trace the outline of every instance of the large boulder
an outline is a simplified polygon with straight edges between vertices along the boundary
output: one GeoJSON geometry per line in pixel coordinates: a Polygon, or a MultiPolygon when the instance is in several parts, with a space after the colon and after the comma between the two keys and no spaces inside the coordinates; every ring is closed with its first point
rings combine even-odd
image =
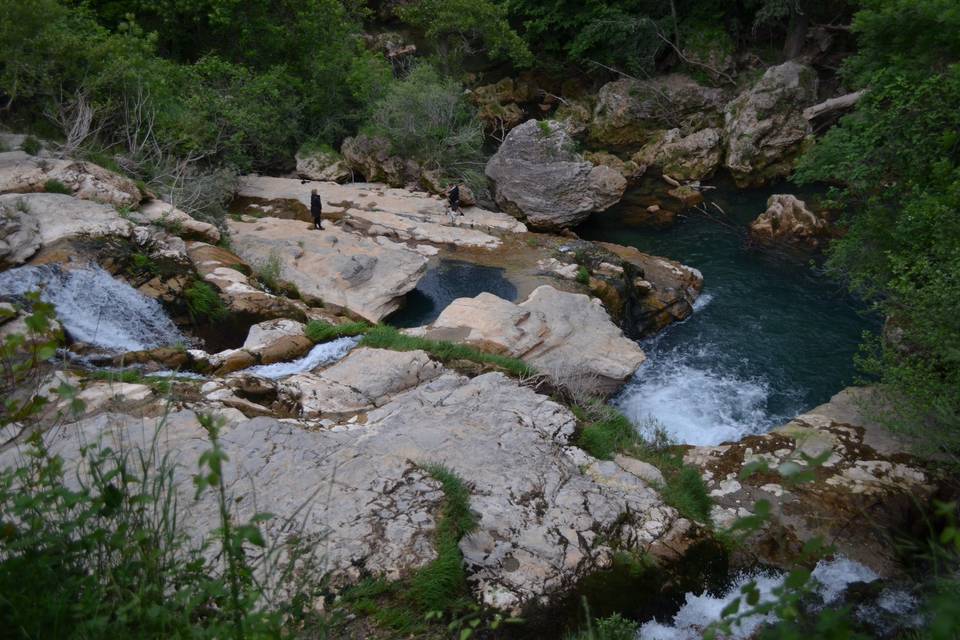
{"type": "Polygon", "coordinates": [[[936,480],[922,461],[909,455],[910,445],[897,439],[867,415],[879,400],[869,388],[847,388],[828,401],[767,434],[747,437],[737,443],[688,449],[683,461],[699,468],[713,498],[712,518],[716,526],[727,527],[739,517],[751,515],[749,508],[762,498],[771,504],[772,522],[744,549],[754,557],[745,559],[748,564],[759,560],[765,563],[789,566],[800,553],[804,543],[818,536],[839,553],[865,565],[882,576],[898,574],[898,547],[891,531],[909,529],[917,515],[918,505],[924,505],[936,490],[936,480]],[[795,474],[807,467],[804,457],[825,459],[808,483],[789,485],[780,473],[795,474]],[[748,465],[766,464],[767,469],[747,476],[741,473],[748,465]]]}
{"type": "Polygon", "coordinates": [[[416,331],[427,336],[469,344],[484,350],[520,358],[551,378],[557,383],[602,395],[612,393],[625,383],[645,359],[642,349],[634,342],[628,339],[612,321],[599,300],[582,294],[567,293],[545,285],[535,289],[523,303],[515,304],[488,293],[482,293],[474,298],[460,298],[451,303],[429,327],[416,331]]]}
{"type": "Polygon", "coordinates": [[[831,236],[831,226],[827,220],[811,211],[803,201],[790,194],[774,194],[768,198],[766,211],[758,216],[750,225],[749,230],[752,239],[763,244],[779,243],[807,249],[816,249],[831,236]]]}
{"type": "Polygon", "coordinates": [[[134,207],[140,202],[141,192],[133,181],[90,162],[64,159],[37,158],[20,151],[0,153],[0,194],[42,192],[50,181],[56,181],[68,188],[74,197],[121,207],[134,207]]]}
{"type": "Polygon", "coordinates": [[[725,165],[730,171],[739,186],[759,185],[773,178],[787,176],[792,172],[794,160],[802,150],[804,143],[812,133],[810,123],[803,115],[803,109],[817,101],[818,78],[814,69],[794,61],[769,68],[757,82],[728,104],[725,110],[724,136],[727,142],[725,165]]]}
{"type": "Polygon", "coordinates": [[[710,177],[721,164],[723,159],[722,132],[717,128],[706,128],[684,136],[680,128],[675,128],[654,134],[653,140],[632,156],[632,160],[644,173],[648,168],[655,167],[662,173],[668,175],[677,180],[700,180],[710,177]]]}
{"type": "Polygon", "coordinates": [[[595,166],[576,152],[574,142],[561,125],[553,121],[530,120],[512,130],[486,166],[486,174],[493,184],[495,200],[502,209],[536,228],[555,229],[575,226],[586,219],[593,211],[602,211],[617,203],[623,195],[627,182],[620,173],[606,166],[595,166]]]}
{"type": "Polygon", "coordinates": [[[370,182],[383,182],[395,187],[401,187],[419,182],[420,168],[415,162],[405,160],[392,154],[390,143],[387,139],[360,134],[355,137],[345,139],[341,147],[341,153],[346,166],[370,182]]]}
{"type": "Polygon", "coordinates": [[[723,90],[704,86],[686,76],[675,73],[646,80],[622,79],[608,83],[600,89],[589,129],[590,140],[602,148],[637,149],[650,141],[655,133],[663,129],[680,128],[684,136],[703,128],[719,126],[722,120],[720,113],[725,97],[723,90]]]}
{"type": "MultiPolygon", "coordinates": [[[[219,434],[219,445],[227,456],[223,471],[237,521],[245,521],[258,511],[269,510],[275,517],[261,524],[267,539],[289,539],[288,521],[293,518],[301,527],[297,537],[318,553],[335,591],[370,575],[398,580],[436,558],[436,527],[445,498],[440,483],[430,476],[428,465],[442,464],[464,480],[479,527],[459,542],[469,583],[482,604],[515,612],[528,605],[557,604],[583,576],[610,565],[615,548],[673,558],[684,546],[690,523],[676,515],[645,482],[612,462],[600,463],[571,445],[576,419],[566,408],[496,372],[470,379],[427,363],[421,353],[400,354],[397,367],[377,368],[381,353],[355,352],[341,363],[344,371],[316,384],[336,388],[342,381],[392,386],[385,396],[367,387],[360,396],[371,399],[358,415],[325,421],[326,428],[317,428],[317,421],[260,417],[248,420],[235,407],[237,396],[221,394],[231,404],[211,402],[156,418],[107,411],[78,420],[68,429],[51,430],[45,437],[50,453],[64,458],[69,479],[79,465],[81,447],[98,441],[125,452],[159,446],[158,456],[169,454],[181,505],[189,505],[189,518],[180,519],[197,538],[219,527],[219,505],[212,491],[195,500],[193,478],[199,458],[211,445],[196,415],[213,412],[226,421],[219,434]],[[352,359],[367,362],[353,374],[346,374],[352,359]],[[431,373],[410,377],[411,369],[431,373]],[[377,408],[369,395],[384,400],[377,408]]],[[[339,395],[318,392],[316,411],[336,413],[339,395]]],[[[0,464],[11,465],[20,452],[10,450],[0,456],[0,464]]],[[[237,405],[252,413],[265,407],[249,401],[237,405]]]]}
{"type": "Polygon", "coordinates": [[[7,261],[12,266],[28,259],[37,251],[55,244],[84,238],[109,236],[130,237],[133,229],[133,224],[121,217],[114,207],[76,198],[68,195],[48,193],[0,194],[0,209],[5,210],[4,219],[8,228],[16,233],[5,241],[10,244],[7,261]]]}
{"type": "Polygon", "coordinates": [[[305,327],[302,323],[290,319],[282,318],[263,322],[251,326],[242,348],[258,356],[258,361],[262,364],[270,364],[294,359],[308,352],[314,344],[305,334],[305,327]]]}
{"type": "Polygon", "coordinates": [[[37,252],[41,248],[40,227],[39,220],[29,214],[25,204],[21,204],[19,200],[0,203],[0,269],[10,268],[22,264],[37,252]]]}
{"type": "Polygon", "coordinates": [[[403,296],[414,288],[426,270],[426,258],[395,243],[380,242],[345,231],[334,225],[327,225],[324,231],[318,231],[302,221],[266,217],[229,222],[232,247],[245,262],[256,265],[275,263],[279,266],[279,278],[295,287],[304,300],[347,311],[371,322],[377,322],[399,308],[403,296]]]}

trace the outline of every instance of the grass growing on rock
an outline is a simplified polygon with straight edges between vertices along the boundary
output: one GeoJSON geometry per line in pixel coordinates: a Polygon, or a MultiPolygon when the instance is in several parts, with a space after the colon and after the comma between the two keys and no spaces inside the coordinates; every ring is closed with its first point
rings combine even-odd
{"type": "Polygon", "coordinates": [[[194,323],[205,321],[215,322],[226,319],[230,313],[216,291],[207,283],[197,280],[184,290],[185,299],[188,311],[194,323]]]}
{"type": "Polygon", "coordinates": [[[47,193],[54,193],[59,194],[72,195],[73,191],[66,185],[60,181],[55,179],[48,179],[44,184],[44,191],[47,193]]]}
{"type": "Polygon", "coordinates": [[[359,345],[363,346],[401,351],[422,350],[445,363],[457,360],[467,360],[481,364],[490,364],[500,368],[517,377],[531,377],[537,374],[535,369],[518,358],[487,353],[472,347],[443,341],[437,341],[415,336],[409,336],[390,326],[379,325],[369,329],[359,345]]]}
{"type": "MultiPolygon", "coordinates": [[[[619,453],[647,462],[658,468],[664,476],[664,485],[657,488],[665,502],[676,509],[684,517],[709,524],[712,503],[705,483],[696,468],[683,464],[683,452],[662,436],[656,437],[654,442],[645,441],[628,418],[614,408],[596,399],[580,405],[573,404],[571,408],[580,423],[576,444],[596,458],[609,460],[619,453]]],[[[655,428],[654,433],[663,433],[655,428]]]]}
{"type": "Polygon", "coordinates": [[[368,323],[361,321],[336,325],[320,320],[312,320],[306,325],[305,333],[308,338],[315,343],[320,343],[343,337],[351,337],[361,335],[369,331],[371,327],[368,323]]]}

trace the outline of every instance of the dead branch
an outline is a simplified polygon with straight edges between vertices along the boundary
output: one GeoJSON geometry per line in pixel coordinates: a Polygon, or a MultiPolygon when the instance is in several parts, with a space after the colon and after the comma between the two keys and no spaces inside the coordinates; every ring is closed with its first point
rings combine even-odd
{"type": "Polygon", "coordinates": [[[825,114],[839,110],[845,110],[854,106],[867,91],[861,90],[830,99],[823,102],[804,109],[803,116],[806,120],[813,120],[825,114]]]}

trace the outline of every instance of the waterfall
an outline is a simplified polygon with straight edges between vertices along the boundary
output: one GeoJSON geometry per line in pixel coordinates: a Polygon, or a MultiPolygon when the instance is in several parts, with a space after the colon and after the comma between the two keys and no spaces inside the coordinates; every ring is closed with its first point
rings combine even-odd
{"type": "Polygon", "coordinates": [[[344,337],[329,342],[318,344],[304,357],[294,361],[254,366],[244,370],[248,373],[264,378],[276,380],[287,376],[310,371],[322,365],[330,364],[343,358],[359,342],[359,338],[353,337],[344,337]]]}
{"type": "Polygon", "coordinates": [[[99,267],[66,270],[57,266],[46,265],[34,267],[23,267],[0,273],[0,296],[15,298],[39,289],[43,300],[54,305],[57,317],[66,332],[73,340],[89,344],[111,352],[138,351],[188,342],[157,301],[143,295],[124,282],[116,279],[99,267]]]}

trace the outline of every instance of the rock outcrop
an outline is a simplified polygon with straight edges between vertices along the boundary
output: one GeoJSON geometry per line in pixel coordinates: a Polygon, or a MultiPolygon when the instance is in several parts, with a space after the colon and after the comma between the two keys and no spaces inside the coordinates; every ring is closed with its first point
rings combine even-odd
{"type": "Polygon", "coordinates": [[[728,104],[725,109],[724,135],[727,141],[725,164],[740,187],[761,184],[770,179],[789,175],[793,167],[793,161],[802,150],[804,143],[812,133],[809,121],[803,115],[803,109],[817,101],[818,78],[813,68],[792,61],[768,69],[756,83],[728,104]]]}
{"type": "Polygon", "coordinates": [[[386,139],[359,134],[355,137],[346,138],[340,147],[345,165],[369,182],[383,182],[395,187],[403,187],[409,185],[416,185],[419,180],[420,166],[411,160],[406,160],[391,153],[390,143],[386,139]]]}
{"type": "Polygon", "coordinates": [[[757,217],[749,226],[751,239],[764,244],[779,243],[809,249],[818,249],[831,236],[831,226],[826,219],[810,211],[805,202],[790,194],[774,194],[769,197],[766,211],[757,217]]]}
{"type": "Polygon", "coordinates": [[[313,343],[305,334],[305,325],[294,320],[286,319],[279,319],[262,322],[251,326],[242,348],[257,355],[260,364],[270,364],[281,361],[292,360],[306,353],[313,347],[313,343]]]}
{"type": "Polygon", "coordinates": [[[197,220],[185,212],[162,200],[156,199],[143,204],[137,211],[130,212],[130,219],[140,223],[148,223],[163,227],[175,235],[188,239],[203,241],[215,244],[219,242],[221,236],[219,231],[215,225],[197,220]]]}
{"type": "MultiPolygon", "coordinates": [[[[351,401],[361,411],[341,420],[309,421],[263,417],[248,419],[237,408],[211,401],[158,418],[124,415],[116,406],[45,435],[51,454],[64,457],[70,478],[80,459],[79,447],[96,441],[127,452],[155,445],[171,457],[181,505],[189,505],[190,517],[182,520],[194,535],[206,534],[218,526],[218,505],[210,491],[195,502],[192,478],[199,456],[211,446],[196,414],[213,411],[225,420],[217,439],[226,456],[223,472],[239,522],[264,509],[276,515],[261,525],[268,539],[288,537],[287,519],[303,523],[297,537],[321,554],[335,591],[370,574],[396,580],[436,558],[435,530],[444,499],[440,483],[430,476],[428,465],[440,463],[464,479],[470,493],[470,508],[478,516],[478,529],[460,541],[469,582],[482,603],[507,611],[554,602],[586,574],[609,565],[615,547],[674,558],[690,526],[642,480],[611,462],[601,464],[570,444],[576,419],[566,408],[495,372],[468,379],[432,363],[422,353],[392,354],[389,367],[380,366],[383,354],[359,350],[318,377],[310,401],[320,415],[336,415],[349,385],[366,385],[351,401]]],[[[272,387],[247,377],[222,388],[261,397],[272,395],[272,387]]],[[[11,464],[16,450],[0,455],[0,464],[11,464]]],[[[250,401],[247,412],[264,406],[250,401]]],[[[112,397],[108,387],[99,396],[112,397]]]]}
{"type": "Polygon", "coordinates": [[[74,197],[121,207],[134,207],[140,202],[141,194],[136,184],[132,181],[90,162],[48,158],[38,158],[19,151],[0,153],[0,194],[41,192],[45,190],[49,181],[56,181],[68,188],[74,197]]]}
{"type": "Polygon", "coordinates": [[[684,136],[681,129],[676,128],[652,134],[654,138],[638,152],[632,156],[632,160],[643,172],[652,167],[677,180],[699,180],[710,177],[722,163],[723,157],[722,132],[717,128],[702,129],[684,136]]]}
{"type": "Polygon", "coordinates": [[[451,303],[429,327],[413,331],[429,337],[470,344],[484,350],[520,358],[560,384],[604,395],[616,391],[636,370],[645,359],[644,353],[636,343],[628,339],[612,321],[598,300],[582,294],[567,293],[548,286],[540,286],[523,303],[515,304],[488,293],[483,293],[473,298],[460,298],[451,303]]]}
{"type": "Polygon", "coordinates": [[[327,181],[340,183],[349,182],[352,178],[353,172],[341,156],[333,150],[302,148],[295,154],[296,164],[296,171],[299,176],[307,180],[327,181]]]}
{"type": "Polygon", "coordinates": [[[302,221],[273,218],[247,219],[229,222],[233,250],[246,262],[255,265],[265,265],[275,261],[280,270],[280,279],[295,287],[305,301],[321,303],[325,306],[342,309],[371,322],[377,322],[399,308],[402,296],[414,288],[426,269],[426,259],[400,245],[380,242],[344,231],[332,224],[321,233],[302,221]]]}
{"type": "Polygon", "coordinates": [[[611,149],[635,150],[651,141],[655,133],[662,130],[679,128],[684,136],[704,128],[720,126],[722,120],[720,114],[725,96],[723,90],[702,86],[687,76],[673,74],[646,80],[623,79],[608,83],[600,89],[589,128],[589,137],[598,146],[611,149]]]}
{"type": "Polygon", "coordinates": [[[131,237],[134,225],[120,216],[114,207],[66,195],[49,193],[0,194],[0,208],[3,212],[3,224],[12,234],[3,240],[7,245],[5,262],[10,266],[21,264],[42,249],[64,242],[85,238],[110,236],[131,237]]]}
{"type": "Polygon", "coordinates": [[[772,506],[773,521],[749,546],[762,562],[788,565],[799,553],[803,543],[818,535],[841,554],[864,564],[885,577],[897,572],[897,547],[889,532],[909,527],[918,505],[923,504],[935,491],[934,478],[921,462],[907,453],[908,445],[895,439],[879,425],[862,415],[863,408],[874,402],[869,388],[849,388],[834,396],[829,403],[819,406],[765,435],[747,437],[734,444],[689,448],[683,460],[700,468],[715,503],[712,515],[715,524],[728,527],[736,518],[751,515],[748,507],[765,498],[772,506]],[[800,454],[813,458],[826,457],[810,482],[789,486],[781,474],[795,474],[808,466],[800,454]],[[741,472],[750,463],[765,463],[769,470],[742,477],[741,472]]]}
{"type": "Polygon", "coordinates": [[[511,131],[486,167],[486,174],[493,184],[495,200],[501,208],[535,228],[556,229],[574,226],[585,220],[593,211],[602,211],[619,202],[626,187],[626,180],[619,172],[606,166],[594,166],[575,151],[573,141],[561,125],[555,122],[530,120],[511,131]]]}

